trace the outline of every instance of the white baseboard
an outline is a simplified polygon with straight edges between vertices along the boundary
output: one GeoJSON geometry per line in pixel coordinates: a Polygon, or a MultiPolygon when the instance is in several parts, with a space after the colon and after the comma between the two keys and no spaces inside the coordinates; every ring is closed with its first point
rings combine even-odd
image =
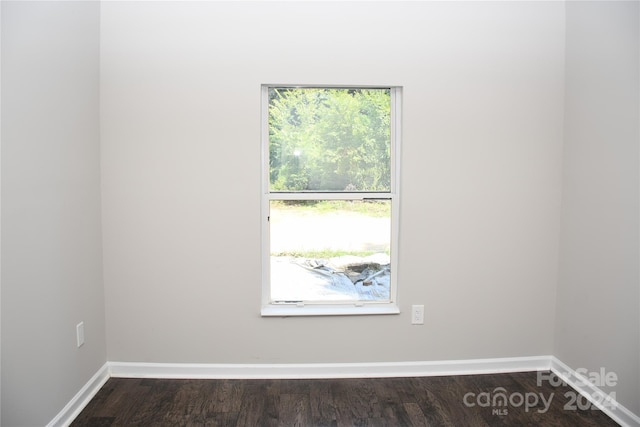
{"type": "Polygon", "coordinates": [[[94,375],[59,413],[54,419],[47,424],[47,427],[61,427],[70,425],[73,421],[90,401],[110,377],[108,366],[108,362],[94,374],[94,375]]]}
{"type": "Polygon", "coordinates": [[[595,406],[623,427],[640,427],[640,418],[615,400],[601,389],[595,385],[587,378],[565,364],[555,357],[551,357],[551,371],[557,375],[567,384],[587,399],[591,404],[595,406]]]}
{"type": "Polygon", "coordinates": [[[427,362],[353,363],[303,364],[185,364],[108,362],[111,376],[116,377],[159,378],[243,379],[275,379],[356,378],[438,376],[517,372],[544,370],[549,370],[551,366],[551,356],[527,357],[427,362]]]}

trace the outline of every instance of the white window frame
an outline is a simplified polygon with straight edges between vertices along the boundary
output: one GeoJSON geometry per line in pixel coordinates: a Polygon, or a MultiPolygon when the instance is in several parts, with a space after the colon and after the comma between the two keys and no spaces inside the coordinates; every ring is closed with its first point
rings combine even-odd
{"type": "Polygon", "coordinates": [[[397,298],[398,286],[398,262],[400,187],[400,164],[402,88],[398,86],[326,85],[263,84],[261,89],[261,117],[262,170],[261,203],[262,299],[261,316],[281,316],[359,315],[400,314],[397,298]],[[390,89],[391,99],[391,187],[389,192],[354,193],[338,192],[269,192],[269,91],[271,87],[311,88],[386,89],[390,89]],[[390,292],[389,301],[297,302],[272,302],[270,298],[270,230],[269,219],[270,201],[275,200],[363,200],[366,199],[391,200],[390,275],[390,292]]]}

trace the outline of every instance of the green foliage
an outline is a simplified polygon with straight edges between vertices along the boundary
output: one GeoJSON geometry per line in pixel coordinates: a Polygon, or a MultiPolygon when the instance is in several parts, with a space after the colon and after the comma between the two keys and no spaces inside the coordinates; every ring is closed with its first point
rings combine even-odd
{"type": "Polygon", "coordinates": [[[390,139],[391,107],[389,89],[272,88],[271,88],[269,95],[269,151],[270,183],[272,191],[390,191],[390,139]]]}

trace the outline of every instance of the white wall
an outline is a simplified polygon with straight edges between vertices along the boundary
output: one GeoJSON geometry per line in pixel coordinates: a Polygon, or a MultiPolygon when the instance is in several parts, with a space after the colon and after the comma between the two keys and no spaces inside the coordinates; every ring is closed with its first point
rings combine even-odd
{"type": "Polygon", "coordinates": [[[616,387],[601,387],[607,392],[615,392],[619,402],[635,413],[640,413],[640,322],[638,302],[640,298],[638,266],[639,210],[640,72],[640,16],[638,2],[568,2],[567,7],[567,45],[564,174],[560,277],[558,291],[555,356],[572,367],[598,371],[602,367],[617,374],[619,381],[616,387]]]}
{"type": "Polygon", "coordinates": [[[564,4],[552,2],[441,3],[235,2],[104,2],[101,11],[101,116],[103,216],[108,361],[252,363],[409,361],[543,355],[552,354],[558,251],[563,123],[564,4]],[[383,84],[404,86],[404,124],[399,282],[400,316],[308,318],[260,318],[260,87],[262,83],[383,84]],[[426,305],[426,326],[411,326],[407,308],[419,302],[426,305]]]}
{"type": "Polygon", "coordinates": [[[557,2],[430,2],[426,3],[246,2],[18,2],[2,1],[2,13],[1,305],[2,425],[42,425],[50,420],[106,360],[125,361],[245,363],[412,361],[553,354],[571,366],[615,371],[621,379],[615,390],[621,403],[640,414],[640,332],[638,274],[639,3],[569,2],[566,6],[566,77],[565,72],[565,4],[557,2]],[[399,316],[265,319],[259,317],[260,295],[260,83],[386,84],[404,86],[404,123],[399,316]],[[415,302],[427,305],[426,326],[411,326],[407,311],[415,302]],[[75,348],[75,324],[85,321],[88,344],[75,348]],[[102,214],[105,291],[103,296],[100,225],[102,214]]]}
{"type": "Polygon", "coordinates": [[[54,417],[106,361],[106,347],[101,260],[99,141],[99,4],[95,2],[22,2],[2,1],[2,278],[2,426],[44,426],[54,417]],[[86,345],[76,348],[75,327],[81,320],[85,323],[86,345]]]}

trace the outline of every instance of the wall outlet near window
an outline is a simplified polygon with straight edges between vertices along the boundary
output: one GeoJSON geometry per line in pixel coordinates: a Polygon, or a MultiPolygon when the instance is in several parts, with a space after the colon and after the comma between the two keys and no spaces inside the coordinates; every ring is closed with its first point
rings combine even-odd
{"type": "Polygon", "coordinates": [[[415,325],[423,325],[424,323],[424,305],[412,305],[411,318],[411,323],[415,325]]]}

